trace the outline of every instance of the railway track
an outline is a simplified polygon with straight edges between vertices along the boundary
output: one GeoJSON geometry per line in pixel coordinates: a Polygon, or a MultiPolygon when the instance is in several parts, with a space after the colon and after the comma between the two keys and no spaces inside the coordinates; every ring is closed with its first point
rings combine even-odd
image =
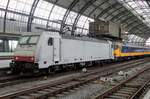
{"type": "MultiPolygon", "coordinates": [[[[39,80],[43,80],[43,76],[36,77],[32,77],[28,78],[26,76],[26,78],[18,76],[9,76],[7,77],[1,77],[0,80],[0,88],[12,85],[14,85],[22,83],[34,81],[39,80]]],[[[105,65],[104,67],[100,67],[102,68],[100,69],[107,71],[107,69],[118,68],[116,67],[122,66],[129,65],[133,63],[137,63],[131,66],[131,67],[135,66],[139,64],[139,65],[147,61],[147,58],[145,59],[133,60],[135,61],[131,60],[132,61],[116,64],[118,65],[114,64],[113,66],[110,66],[105,70],[105,65]]],[[[54,76],[50,78],[58,77],[63,74],[64,75],[76,73],[77,72],[71,72],[73,71],[69,72],[65,73],[67,74],[63,73],[61,73],[54,75],[56,76],[54,76]]],[[[95,73],[95,69],[94,68],[90,68],[90,69],[94,69],[93,72],[94,73],[95,73]]],[[[96,69],[97,71],[97,68],[96,69]]]]}
{"type": "Polygon", "coordinates": [[[0,96],[0,99],[44,99],[49,97],[52,96],[56,95],[65,91],[67,91],[78,87],[90,82],[98,79],[102,76],[110,75],[121,70],[125,69],[130,68],[137,65],[144,63],[139,61],[137,61],[133,64],[132,64],[128,62],[128,66],[127,63],[124,63],[124,66],[119,65],[119,64],[108,68],[102,69],[88,73],[81,75],[77,77],[70,77],[64,80],[65,79],[60,79],[56,81],[53,81],[49,83],[47,83],[29,88],[22,90],[7,94],[3,95],[0,96]]]}
{"type": "Polygon", "coordinates": [[[113,87],[103,93],[99,95],[98,95],[94,98],[92,99],[138,99],[140,95],[142,95],[143,92],[145,88],[149,85],[150,81],[150,66],[149,66],[145,68],[139,71],[139,72],[125,80],[113,87]]]}

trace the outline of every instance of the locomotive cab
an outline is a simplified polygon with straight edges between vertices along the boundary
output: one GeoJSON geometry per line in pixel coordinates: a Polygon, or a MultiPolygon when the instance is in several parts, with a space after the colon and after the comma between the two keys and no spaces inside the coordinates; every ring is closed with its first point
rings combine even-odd
{"type": "Polygon", "coordinates": [[[59,39],[61,38],[55,35],[57,34],[53,33],[43,33],[39,34],[35,33],[26,33],[21,36],[18,44],[17,47],[14,52],[14,58],[10,64],[11,71],[16,73],[25,72],[35,72],[33,73],[39,72],[39,68],[44,68],[48,67],[48,63],[49,65],[53,65],[53,61],[57,63],[58,61],[59,63],[59,39]]]}
{"type": "Polygon", "coordinates": [[[29,36],[29,33],[21,36],[18,44],[17,47],[14,52],[14,58],[10,64],[11,71],[16,73],[20,73],[20,71],[22,71],[27,70],[25,71],[31,70],[29,71],[33,72],[31,71],[35,69],[38,68],[38,66],[36,62],[36,58],[35,56],[36,50],[40,36],[41,35],[36,35],[30,34],[29,36]]]}

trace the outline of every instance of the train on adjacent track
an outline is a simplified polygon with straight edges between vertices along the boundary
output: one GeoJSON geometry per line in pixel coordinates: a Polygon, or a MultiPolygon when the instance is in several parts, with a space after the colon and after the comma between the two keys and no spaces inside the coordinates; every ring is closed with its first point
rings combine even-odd
{"type": "Polygon", "coordinates": [[[14,52],[14,58],[10,64],[11,71],[14,72],[18,73],[23,72],[31,72],[36,73],[40,71],[41,70],[47,71],[49,73],[69,67],[75,68],[75,69],[79,67],[92,65],[94,63],[99,63],[103,61],[110,60],[116,60],[122,58],[128,58],[132,57],[150,55],[150,49],[149,47],[145,47],[124,45],[121,43],[112,42],[111,40],[103,39],[100,40],[95,38],[85,37],[77,37],[62,35],[59,34],[59,32],[45,32],[41,33],[26,33],[22,35],[19,41],[19,43],[17,47],[14,52]]]}

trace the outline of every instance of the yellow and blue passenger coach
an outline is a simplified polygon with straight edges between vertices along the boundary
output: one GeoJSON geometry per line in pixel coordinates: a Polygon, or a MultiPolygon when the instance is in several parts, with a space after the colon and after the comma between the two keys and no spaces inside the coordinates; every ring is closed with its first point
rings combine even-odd
{"type": "Polygon", "coordinates": [[[142,56],[146,56],[150,55],[150,48],[149,47],[139,46],[125,45],[120,46],[122,45],[116,45],[114,49],[114,56],[118,58],[119,57],[133,57],[142,56]]]}

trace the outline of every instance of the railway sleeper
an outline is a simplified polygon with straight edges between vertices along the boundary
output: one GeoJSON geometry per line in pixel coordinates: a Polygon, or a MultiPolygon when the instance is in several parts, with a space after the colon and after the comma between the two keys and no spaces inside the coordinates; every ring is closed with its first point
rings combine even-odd
{"type": "Polygon", "coordinates": [[[42,95],[48,96],[51,96],[57,94],[58,92],[56,94],[56,90],[52,89],[45,89],[41,91],[47,92],[46,93],[42,95]]]}
{"type": "Polygon", "coordinates": [[[100,77],[97,75],[91,75],[87,77],[82,77],[73,79],[72,81],[76,81],[81,82],[87,81],[88,82],[89,81],[98,79],[100,77]]]}
{"type": "Polygon", "coordinates": [[[131,91],[127,90],[123,90],[122,89],[118,90],[118,91],[113,93],[108,96],[105,97],[109,98],[113,99],[111,98],[118,99],[128,99],[126,98],[130,97],[130,95],[131,95],[136,91],[131,90],[133,91],[129,90],[131,91]]]}
{"type": "Polygon", "coordinates": [[[12,99],[35,99],[33,97],[29,96],[21,95],[23,96],[16,97],[12,99]]]}
{"type": "Polygon", "coordinates": [[[128,83],[124,85],[127,87],[134,88],[138,88],[143,84],[136,83],[138,84],[132,83],[128,83]]]}
{"type": "MultiPolygon", "coordinates": [[[[49,92],[45,91],[38,91],[38,92],[30,94],[29,93],[30,98],[28,99],[45,99],[49,96],[55,95],[51,93],[54,91],[50,92],[49,90],[49,92]]],[[[27,99],[29,98],[24,98],[27,99]]]]}
{"type": "Polygon", "coordinates": [[[102,98],[105,99],[113,99],[108,97],[106,98],[102,98]]]}
{"type": "Polygon", "coordinates": [[[116,92],[119,93],[132,95],[132,93],[127,91],[120,90],[116,92]]]}
{"type": "MultiPolygon", "coordinates": [[[[74,88],[74,84],[69,84],[67,85],[61,85],[56,87],[60,87],[65,89],[68,90],[74,88]]],[[[78,84],[77,82],[76,84],[78,84]]]]}
{"type": "Polygon", "coordinates": [[[120,93],[116,92],[118,93],[113,93],[112,95],[123,97],[130,97],[130,95],[128,94],[120,93]]]}
{"type": "MultiPolygon", "coordinates": [[[[48,97],[47,94],[47,92],[38,91],[40,92],[36,93],[30,94],[31,98],[28,99],[47,99],[45,98],[48,97]]],[[[27,99],[29,98],[25,98],[27,99]]]]}
{"type": "Polygon", "coordinates": [[[60,85],[56,87],[60,89],[57,89],[61,92],[60,93],[64,91],[66,91],[70,89],[74,88],[73,85],[67,85],[63,86],[62,84],[62,86],[60,85]]]}
{"type": "Polygon", "coordinates": [[[112,99],[126,99],[126,97],[122,97],[113,95],[109,96],[103,98],[105,99],[109,99],[107,98],[112,99]]]}
{"type": "Polygon", "coordinates": [[[118,90],[121,91],[128,92],[132,93],[136,91],[137,90],[133,90],[123,89],[118,90]]]}
{"type": "Polygon", "coordinates": [[[137,90],[139,88],[129,87],[126,86],[121,89],[129,90],[130,92],[130,90],[133,91],[137,90]]]}

